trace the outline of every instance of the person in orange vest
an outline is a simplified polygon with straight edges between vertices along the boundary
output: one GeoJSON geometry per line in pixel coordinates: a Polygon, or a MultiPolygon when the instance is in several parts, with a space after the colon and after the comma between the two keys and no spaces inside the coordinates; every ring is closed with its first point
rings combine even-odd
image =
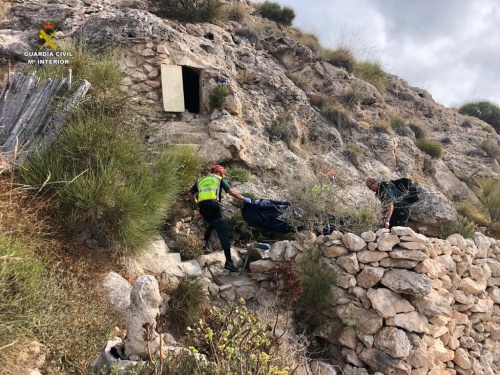
{"type": "Polygon", "coordinates": [[[247,203],[252,203],[251,199],[243,196],[228,183],[224,178],[226,171],[221,165],[215,165],[210,168],[210,174],[198,180],[191,188],[187,194],[190,201],[198,206],[200,214],[208,224],[204,237],[205,245],[205,253],[210,253],[211,251],[209,240],[215,230],[217,233],[226,258],[224,268],[232,272],[238,272],[238,268],[234,264],[231,257],[230,242],[226,222],[222,208],[221,201],[221,194],[223,190],[230,195],[247,203]]]}

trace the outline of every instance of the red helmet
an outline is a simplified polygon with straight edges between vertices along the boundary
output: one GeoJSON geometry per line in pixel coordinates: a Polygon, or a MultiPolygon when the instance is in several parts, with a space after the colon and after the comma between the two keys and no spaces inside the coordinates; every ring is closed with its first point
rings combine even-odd
{"type": "Polygon", "coordinates": [[[211,167],[211,172],[219,172],[222,176],[223,178],[226,174],[226,170],[220,165],[215,165],[211,167]]]}

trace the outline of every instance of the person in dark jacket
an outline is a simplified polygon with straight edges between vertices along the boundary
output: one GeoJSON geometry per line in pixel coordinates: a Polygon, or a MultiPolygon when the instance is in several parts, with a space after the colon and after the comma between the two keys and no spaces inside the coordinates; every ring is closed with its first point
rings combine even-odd
{"type": "Polygon", "coordinates": [[[372,177],[366,178],[366,186],[375,193],[382,203],[385,213],[384,217],[382,218],[384,227],[389,229],[395,226],[407,226],[408,221],[410,214],[410,209],[405,202],[402,192],[396,188],[394,184],[389,181],[378,181],[372,177]]]}
{"type": "Polygon", "coordinates": [[[238,269],[234,264],[231,257],[230,244],[226,221],[223,212],[221,204],[221,196],[222,190],[234,197],[248,203],[252,203],[251,199],[243,196],[237,191],[231,187],[224,177],[226,173],[225,169],[220,165],[215,165],[210,168],[210,174],[198,180],[191,188],[187,194],[191,202],[198,205],[200,214],[208,224],[204,237],[205,245],[205,253],[211,252],[209,241],[212,234],[215,230],[217,233],[226,258],[224,268],[237,273],[238,269]]]}

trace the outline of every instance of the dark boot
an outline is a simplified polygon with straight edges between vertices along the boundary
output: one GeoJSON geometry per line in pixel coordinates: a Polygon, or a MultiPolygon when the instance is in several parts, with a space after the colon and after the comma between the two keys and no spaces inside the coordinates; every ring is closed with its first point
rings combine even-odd
{"type": "Polygon", "coordinates": [[[212,252],[212,250],[211,245],[209,241],[205,241],[204,249],[204,253],[207,254],[213,253],[212,252]]]}
{"type": "Polygon", "coordinates": [[[232,272],[238,272],[238,268],[236,267],[232,261],[233,260],[226,260],[224,267],[226,269],[227,269],[232,272]]]}

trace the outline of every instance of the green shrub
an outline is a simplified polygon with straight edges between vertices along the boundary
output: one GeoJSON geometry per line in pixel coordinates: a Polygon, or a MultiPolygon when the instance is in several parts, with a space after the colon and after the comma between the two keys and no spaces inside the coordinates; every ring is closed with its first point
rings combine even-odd
{"type": "Polygon", "coordinates": [[[226,86],[220,85],[216,85],[212,90],[209,97],[209,105],[212,111],[213,110],[219,108],[221,108],[227,95],[229,95],[230,91],[228,87],[226,86]]]}
{"type": "Polygon", "coordinates": [[[480,149],[481,149],[486,152],[486,153],[489,157],[494,159],[500,157],[500,147],[497,142],[497,141],[490,139],[483,139],[479,145],[480,149]]]}
{"type": "Polygon", "coordinates": [[[172,145],[167,147],[162,151],[172,159],[172,163],[175,167],[176,175],[179,180],[181,189],[185,190],[190,188],[192,186],[193,182],[197,180],[202,172],[203,168],[203,162],[192,145],[172,145]]]}
{"type": "Polygon", "coordinates": [[[247,169],[243,167],[235,166],[231,166],[226,170],[227,172],[226,178],[230,181],[238,181],[244,183],[248,182],[250,178],[250,171],[247,169]]]}
{"type": "Polygon", "coordinates": [[[470,116],[476,117],[484,121],[490,125],[500,134],[500,108],[496,105],[490,102],[486,101],[481,101],[479,102],[475,102],[467,103],[463,105],[459,108],[459,113],[470,116]]]}
{"type": "Polygon", "coordinates": [[[193,325],[199,320],[202,307],[208,300],[200,281],[197,278],[188,277],[181,279],[181,280],[176,290],[170,295],[169,306],[167,313],[167,318],[172,329],[179,333],[185,333],[187,327],[193,325]]]}
{"type": "Polygon", "coordinates": [[[239,244],[252,241],[256,238],[255,229],[249,226],[243,218],[241,212],[241,210],[237,210],[232,216],[227,219],[228,232],[229,232],[232,240],[239,244]]]}
{"type": "Polygon", "coordinates": [[[310,78],[299,72],[300,73],[293,73],[288,75],[288,76],[292,81],[298,87],[304,91],[306,91],[310,88],[312,84],[312,80],[310,78]]]}
{"type": "Polygon", "coordinates": [[[77,114],[63,130],[50,148],[34,154],[32,159],[22,165],[20,177],[25,184],[39,187],[41,192],[57,194],[58,202],[54,214],[73,233],[78,233],[85,229],[90,230],[94,237],[100,241],[102,246],[113,246],[121,252],[131,254],[139,252],[146,247],[157,234],[157,230],[168,214],[175,202],[175,196],[179,192],[181,180],[176,176],[179,166],[175,148],[168,148],[160,156],[152,157],[147,151],[141,137],[131,132],[124,134],[118,130],[122,126],[106,116],[88,112],[77,114]]]}
{"type": "Polygon", "coordinates": [[[462,202],[460,203],[455,203],[454,206],[457,212],[462,216],[470,221],[474,222],[480,226],[487,226],[489,222],[488,215],[485,213],[483,208],[475,204],[468,202],[462,202]]]}
{"type": "Polygon", "coordinates": [[[36,317],[32,310],[32,306],[38,301],[40,294],[40,289],[43,284],[45,275],[45,267],[40,261],[36,260],[32,251],[22,242],[9,240],[5,235],[0,235],[0,341],[2,348],[0,352],[0,361],[5,369],[9,368],[15,372],[18,367],[17,358],[18,351],[23,350],[32,337],[33,322],[36,317]]]}
{"type": "Polygon", "coordinates": [[[467,218],[459,215],[458,221],[454,223],[450,224],[444,224],[440,229],[440,238],[446,239],[448,237],[453,234],[459,234],[466,238],[471,238],[474,233],[479,230],[479,229],[475,223],[467,218]]]}
{"type": "Polygon", "coordinates": [[[282,8],[278,3],[266,1],[259,5],[258,9],[262,17],[275,21],[277,23],[282,24],[286,26],[291,26],[295,16],[294,10],[286,6],[282,8]]]}
{"type": "Polygon", "coordinates": [[[383,70],[380,63],[374,62],[365,61],[356,63],[353,72],[355,76],[366,81],[375,86],[380,93],[385,93],[387,86],[387,74],[383,70]]]}
{"type": "Polygon", "coordinates": [[[353,53],[350,49],[343,47],[334,50],[328,49],[323,50],[322,57],[329,63],[334,66],[344,68],[347,72],[352,73],[354,70],[356,64],[356,60],[353,53]]]}
{"type": "Polygon", "coordinates": [[[488,125],[484,125],[483,127],[482,125],[482,129],[488,133],[491,134],[495,133],[494,132],[494,131],[493,127],[488,125]]]}
{"type": "Polygon", "coordinates": [[[424,139],[418,139],[415,141],[415,145],[422,151],[426,153],[432,157],[433,158],[440,158],[442,155],[442,149],[439,143],[430,140],[424,139]]]}
{"type": "Polygon", "coordinates": [[[335,281],[335,276],[333,270],[321,260],[320,254],[310,250],[305,252],[298,264],[302,288],[302,291],[294,307],[294,312],[301,321],[305,322],[310,330],[314,330],[324,319],[321,312],[329,308],[333,297],[331,286],[335,281]]]}
{"type": "Polygon", "coordinates": [[[181,21],[194,22],[209,22],[213,23],[224,18],[224,3],[219,0],[148,0],[150,4],[155,8],[155,13],[163,17],[174,19],[181,21]]]}
{"type": "Polygon", "coordinates": [[[215,362],[219,374],[235,374],[242,373],[240,369],[245,369],[245,373],[268,375],[275,375],[289,373],[289,364],[285,356],[280,355],[278,342],[272,336],[268,334],[269,326],[261,320],[259,314],[248,309],[244,305],[245,301],[241,298],[237,304],[229,303],[227,309],[212,307],[200,321],[189,329],[189,336],[192,346],[190,347],[192,351],[206,354],[209,360],[215,362]]]}
{"type": "Polygon", "coordinates": [[[427,136],[425,128],[424,128],[420,125],[414,122],[410,122],[409,126],[415,135],[415,138],[418,139],[423,139],[427,136]]]}
{"type": "Polygon", "coordinates": [[[500,181],[495,179],[491,177],[482,177],[484,178],[479,178],[475,181],[478,187],[477,192],[478,197],[483,205],[484,205],[489,215],[489,223],[486,231],[486,235],[490,235],[493,227],[496,223],[500,223],[500,181]]]}

